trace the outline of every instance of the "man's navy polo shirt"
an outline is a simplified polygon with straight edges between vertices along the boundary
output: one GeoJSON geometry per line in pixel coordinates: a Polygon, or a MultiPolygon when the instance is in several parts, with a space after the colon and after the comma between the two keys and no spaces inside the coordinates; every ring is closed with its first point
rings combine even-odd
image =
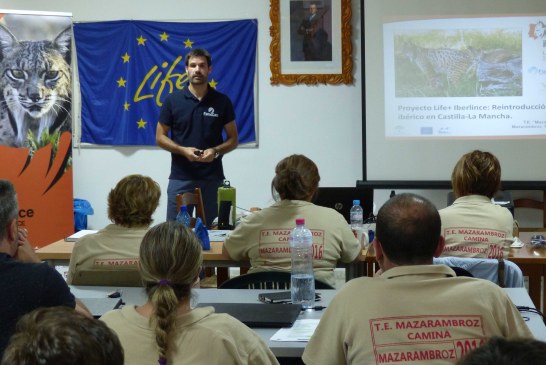
{"type": "MultiPolygon", "coordinates": [[[[171,127],[171,139],[176,143],[185,147],[194,147],[203,150],[217,146],[223,143],[222,131],[226,124],[236,119],[232,103],[228,97],[209,86],[208,91],[204,98],[200,101],[190,92],[186,85],[183,90],[178,90],[167,96],[160,111],[159,122],[171,127]]],[[[179,154],[171,154],[172,158],[170,179],[183,180],[215,180],[224,178],[221,156],[210,163],[191,162],[179,154]]]]}

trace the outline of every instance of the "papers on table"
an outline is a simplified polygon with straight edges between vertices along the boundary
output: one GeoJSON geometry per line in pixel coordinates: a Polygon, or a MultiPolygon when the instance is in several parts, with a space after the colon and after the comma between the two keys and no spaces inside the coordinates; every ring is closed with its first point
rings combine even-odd
{"type": "Polygon", "coordinates": [[[524,242],[523,242],[518,238],[520,237],[515,237],[513,242],[510,247],[515,248],[520,248],[524,246],[524,242]]]}
{"type": "Polygon", "coordinates": [[[223,242],[226,238],[232,231],[230,230],[208,230],[209,237],[210,241],[223,242]]]}
{"type": "Polygon", "coordinates": [[[319,319],[300,319],[295,322],[293,326],[289,328],[282,328],[275,333],[271,338],[271,341],[280,341],[287,342],[285,341],[296,342],[307,342],[310,338],[314,332],[319,323],[319,319]]]}
{"type": "Polygon", "coordinates": [[[98,231],[96,230],[81,230],[77,232],[66,238],[65,241],[71,242],[75,242],[76,241],[80,238],[86,235],[95,233],[98,231]]]}

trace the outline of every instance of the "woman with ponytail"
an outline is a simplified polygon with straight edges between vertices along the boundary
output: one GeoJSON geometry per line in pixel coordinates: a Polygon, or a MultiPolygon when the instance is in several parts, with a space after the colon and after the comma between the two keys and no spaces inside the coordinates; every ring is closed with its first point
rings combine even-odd
{"type": "Polygon", "coordinates": [[[200,242],[192,231],[176,221],[169,221],[151,228],[144,237],[140,247],[140,272],[148,299],[145,304],[138,306],[128,306],[107,313],[101,318],[119,337],[125,352],[125,364],[137,365],[226,364],[279,364],[267,346],[254,332],[237,320],[226,314],[217,314],[212,307],[191,308],[192,287],[198,284],[202,258],[200,242]]]}

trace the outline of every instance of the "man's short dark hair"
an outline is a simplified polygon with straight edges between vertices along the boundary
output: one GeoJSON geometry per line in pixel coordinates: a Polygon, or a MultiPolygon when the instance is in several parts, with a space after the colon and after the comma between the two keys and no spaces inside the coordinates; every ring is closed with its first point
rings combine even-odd
{"type": "Polygon", "coordinates": [[[439,214],[435,206],[428,200],[418,195],[405,193],[397,195],[387,201],[381,208],[378,213],[376,227],[376,236],[385,254],[390,261],[398,265],[408,265],[421,264],[431,261],[439,241],[441,228],[441,222],[439,214]]]}
{"type": "Polygon", "coordinates": [[[535,339],[516,339],[510,340],[500,337],[493,337],[485,344],[469,353],[456,364],[459,365],[518,365],[541,364],[546,364],[546,343],[535,339]]]}
{"type": "Polygon", "coordinates": [[[197,57],[203,57],[206,59],[208,66],[212,66],[212,59],[210,54],[207,50],[200,48],[196,48],[189,52],[185,57],[185,65],[188,66],[190,58],[197,57]]]}
{"type": "Polygon", "coordinates": [[[59,306],[61,307],[40,308],[29,313],[22,317],[17,324],[15,333],[11,338],[3,354],[1,365],[23,364],[28,365],[124,365],[123,349],[117,335],[101,321],[87,317],[71,308],[59,306]]]}
{"type": "Polygon", "coordinates": [[[16,193],[13,184],[9,181],[0,179],[0,240],[6,236],[6,227],[13,219],[17,218],[17,214],[18,206],[16,193]]]}

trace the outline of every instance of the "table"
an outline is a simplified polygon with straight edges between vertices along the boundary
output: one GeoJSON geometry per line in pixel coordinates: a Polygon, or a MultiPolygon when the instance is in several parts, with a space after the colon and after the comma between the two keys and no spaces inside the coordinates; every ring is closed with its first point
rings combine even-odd
{"type": "Polygon", "coordinates": [[[536,307],[542,310],[546,309],[546,247],[537,248],[533,247],[529,244],[531,236],[535,234],[544,234],[544,232],[519,232],[519,239],[526,244],[521,248],[511,248],[508,259],[515,263],[521,268],[523,275],[528,277],[529,294],[536,307]]]}
{"type": "MultiPolygon", "coordinates": [[[[526,312],[521,314],[529,319],[529,321],[525,321],[536,339],[546,342],[546,326],[541,316],[536,313],[526,312]]],[[[525,288],[504,288],[504,290],[510,298],[513,303],[517,306],[524,306],[532,308],[536,308],[527,292],[525,288]]]]}
{"type": "MultiPolygon", "coordinates": [[[[546,308],[544,301],[546,301],[546,281],[544,286],[541,281],[546,280],[546,247],[535,248],[528,244],[532,235],[545,232],[519,232],[520,240],[526,244],[521,248],[511,248],[508,259],[516,264],[521,268],[523,275],[528,277],[529,295],[536,308],[543,310],[546,308]]],[[[373,276],[375,271],[375,253],[371,245],[367,251],[367,255],[365,260],[367,263],[367,276],[373,276]]]]}
{"type": "MultiPolygon", "coordinates": [[[[264,292],[263,290],[237,289],[194,289],[196,296],[197,302],[191,304],[195,305],[199,302],[206,303],[247,303],[258,302],[258,294],[264,292]]],[[[87,286],[71,286],[72,293],[78,298],[82,298],[105,297],[106,294],[115,290],[121,290],[124,302],[128,305],[135,305],[145,303],[146,297],[143,288],[124,288],[87,286]]],[[[282,342],[270,341],[270,338],[276,333],[278,329],[264,328],[252,328],[268,345],[276,357],[300,358],[307,342],[282,342]]],[[[546,341],[546,327],[542,319],[538,314],[530,313],[523,314],[530,319],[526,322],[534,336],[541,341],[546,341]]],[[[534,308],[532,301],[524,288],[504,288],[505,291],[515,305],[520,306],[526,306],[534,308]]],[[[321,294],[321,300],[316,304],[327,307],[335,295],[336,290],[318,290],[321,294]]],[[[298,319],[320,319],[322,315],[323,311],[308,310],[303,312],[298,319]]]]}
{"type": "MultiPolygon", "coordinates": [[[[193,305],[200,303],[249,303],[258,302],[258,294],[265,292],[263,290],[237,289],[193,289],[197,301],[193,305]]],[[[270,339],[278,330],[278,328],[253,328],[254,331],[262,338],[272,351],[276,357],[295,358],[301,357],[306,344],[306,342],[284,342],[270,341],[270,339]]],[[[120,288],[111,287],[83,286],[71,286],[72,293],[78,298],[82,298],[105,297],[106,294],[115,290],[120,290],[120,288]]],[[[146,300],[146,296],[143,289],[139,288],[121,288],[123,301],[128,305],[143,304],[146,300]]],[[[334,297],[336,290],[318,290],[321,295],[321,301],[316,302],[317,305],[323,306],[327,306],[334,297]]],[[[322,315],[323,311],[309,310],[301,313],[298,319],[320,319],[322,315]]],[[[266,290],[269,292],[276,290],[266,290]]]]}
{"type": "MultiPolygon", "coordinates": [[[[74,242],[68,242],[62,239],[38,249],[36,253],[41,260],[48,261],[51,266],[63,265],[68,266],[71,254],[74,246],[74,242]]],[[[203,266],[208,267],[226,268],[233,267],[250,267],[249,261],[236,261],[223,254],[223,242],[219,241],[212,241],[210,250],[203,251],[203,266]]],[[[365,276],[367,265],[366,259],[367,251],[365,248],[353,263],[338,263],[337,267],[345,268],[346,281],[350,280],[356,277],[365,276]]],[[[218,285],[229,278],[227,270],[219,271],[217,281],[218,285]]]]}

